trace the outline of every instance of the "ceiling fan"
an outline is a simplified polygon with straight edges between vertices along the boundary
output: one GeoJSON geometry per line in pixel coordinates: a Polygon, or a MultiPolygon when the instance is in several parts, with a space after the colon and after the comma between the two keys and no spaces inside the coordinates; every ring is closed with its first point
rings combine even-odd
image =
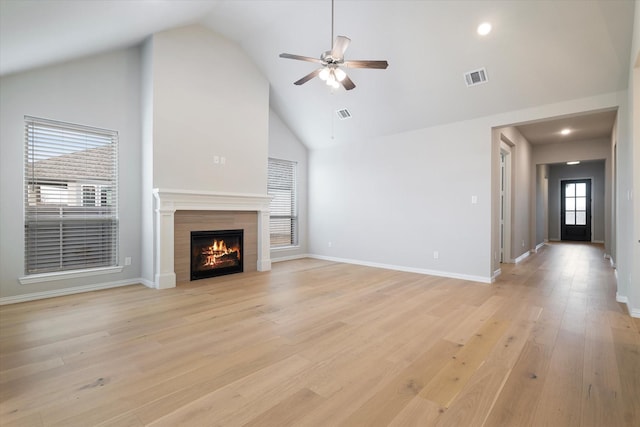
{"type": "MultiPolygon", "coordinates": [[[[299,60],[320,64],[323,66],[310,73],[293,83],[296,85],[301,85],[317,76],[329,86],[337,89],[341,85],[347,90],[351,90],[356,87],[354,83],[340,67],[380,69],[386,69],[389,63],[385,60],[353,60],[345,61],[344,54],[351,41],[348,37],[342,36],[337,36],[331,50],[325,52],[318,58],[304,56],[285,53],[281,53],[278,57],[299,60]]],[[[333,42],[334,0],[332,0],[331,39],[333,42]]]]}

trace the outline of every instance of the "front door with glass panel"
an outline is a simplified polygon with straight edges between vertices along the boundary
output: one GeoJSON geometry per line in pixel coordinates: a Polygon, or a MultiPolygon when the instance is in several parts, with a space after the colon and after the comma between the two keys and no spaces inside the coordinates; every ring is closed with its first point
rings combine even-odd
{"type": "Polygon", "coordinates": [[[591,241],[591,179],[585,179],[583,180],[565,180],[561,181],[561,240],[586,241],[591,241]]]}

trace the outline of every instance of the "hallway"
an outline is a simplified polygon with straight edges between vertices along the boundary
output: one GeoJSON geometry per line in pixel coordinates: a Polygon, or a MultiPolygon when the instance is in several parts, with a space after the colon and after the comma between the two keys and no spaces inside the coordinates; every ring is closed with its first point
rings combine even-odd
{"type": "Polygon", "coordinates": [[[640,319],[631,318],[623,305],[615,301],[616,284],[613,269],[603,255],[603,246],[598,244],[564,242],[546,243],[539,252],[518,265],[504,264],[496,285],[504,287],[515,286],[521,288],[522,296],[532,304],[543,308],[530,339],[521,354],[496,404],[504,409],[507,418],[489,425],[512,425],[509,416],[532,404],[537,404],[537,412],[550,426],[584,425],[602,426],[635,425],[640,419],[640,319]],[[532,387],[526,376],[546,378],[536,387],[532,387]]]}

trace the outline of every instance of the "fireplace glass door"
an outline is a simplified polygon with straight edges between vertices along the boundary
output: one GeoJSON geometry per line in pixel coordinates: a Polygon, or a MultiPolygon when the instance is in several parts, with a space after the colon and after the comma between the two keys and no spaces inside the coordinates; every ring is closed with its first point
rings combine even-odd
{"type": "Polygon", "coordinates": [[[243,244],[243,230],[215,230],[211,231],[191,231],[191,280],[195,280],[229,274],[235,273],[239,273],[243,271],[243,258],[242,254],[243,244]]]}

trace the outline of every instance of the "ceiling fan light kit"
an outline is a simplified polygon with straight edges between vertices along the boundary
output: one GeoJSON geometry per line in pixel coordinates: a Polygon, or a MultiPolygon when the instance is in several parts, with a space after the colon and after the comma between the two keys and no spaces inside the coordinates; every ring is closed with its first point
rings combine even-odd
{"type": "Polygon", "coordinates": [[[328,66],[321,69],[317,76],[322,80],[325,81],[327,85],[337,89],[342,81],[346,78],[346,73],[342,70],[336,66],[328,66]]]}
{"type": "MultiPolygon", "coordinates": [[[[355,68],[386,69],[389,63],[385,60],[356,60],[344,61],[344,54],[351,41],[348,37],[342,36],[337,36],[333,45],[332,50],[324,52],[319,59],[305,56],[283,53],[279,55],[282,58],[306,61],[321,64],[321,68],[317,69],[298,80],[293,83],[296,85],[301,85],[317,76],[329,86],[336,89],[341,85],[347,90],[353,90],[356,86],[346,73],[340,66],[355,68]]],[[[332,1],[331,39],[333,40],[333,0],[332,1]]]]}

